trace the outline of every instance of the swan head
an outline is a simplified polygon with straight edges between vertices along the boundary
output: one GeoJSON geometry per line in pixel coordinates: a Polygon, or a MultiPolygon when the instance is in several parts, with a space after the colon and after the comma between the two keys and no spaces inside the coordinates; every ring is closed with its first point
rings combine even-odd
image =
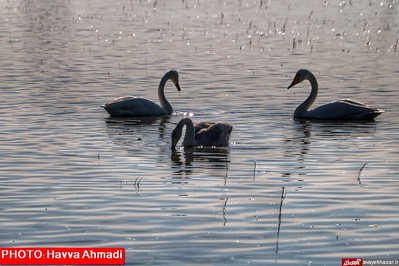
{"type": "Polygon", "coordinates": [[[164,75],[167,76],[175,85],[178,91],[181,91],[181,89],[179,85],[179,75],[177,71],[175,70],[170,70],[169,72],[164,75]]]}
{"type": "Polygon", "coordinates": [[[300,83],[305,80],[308,80],[311,75],[312,75],[311,72],[305,69],[300,69],[296,74],[292,82],[288,87],[287,89],[289,89],[299,83],[300,83]]]}

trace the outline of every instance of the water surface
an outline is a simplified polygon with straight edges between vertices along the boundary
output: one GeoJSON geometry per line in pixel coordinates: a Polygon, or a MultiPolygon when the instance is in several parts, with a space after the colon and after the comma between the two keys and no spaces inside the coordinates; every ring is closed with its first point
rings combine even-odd
{"type": "Polygon", "coordinates": [[[399,258],[399,204],[398,101],[398,4],[397,0],[365,1],[177,1],[61,1],[0,1],[1,83],[2,114],[0,134],[1,222],[0,238],[3,247],[34,246],[72,246],[104,247],[119,246],[126,248],[126,265],[143,264],[155,265],[236,264],[271,265],[338,265],[342,257],[399,258]],[[305,82],[290,90],[285,90],[300,67],[310,69],[318,78],[320,89],[317,105],[341,98],[353,98],[386,110],[374,123],[323,123],[293,121],[292,115],[295,108],[309,93],[309,84],[305,82]],[[178,93],[171,82],[166,84],[166,95],[177,113],[172,116],[143,121],[135,119],[110,119],[100,105],[117,96],[132,95],[157,101],[156,91],[160,78],[169,69],[178,69],[182,91],[178,93]],[[217,149],[170,149],[170,135],[175,125],[183,116],[191,116],[194,121],[226,121],[234,126],[230,147],[217,149]]]}

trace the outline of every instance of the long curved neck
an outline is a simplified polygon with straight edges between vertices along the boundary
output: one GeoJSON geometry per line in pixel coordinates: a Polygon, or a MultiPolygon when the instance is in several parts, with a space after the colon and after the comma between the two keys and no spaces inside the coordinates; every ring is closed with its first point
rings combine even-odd
{"type": "Polygon", "coordinates": [[[187,126],[186,127],[185,138],[184,136],[183,145],[186,147],[191,147],[195,146],[195,132],[194,125],[191,119],[187,118],[183,118],[182,121],[183,125],[187,126]]]}
{"type": "Polygon", "coordinates": [[[307,113],[309,109],[315,101],[317,97],[318,91],[318,84],[315,76],[311,73],[310,72],[307,78],[309,81],[311,85],[311,92],[307,99],[301,104],[297,107],[294,113],[295,118],[296,117],[300,117],[307,113]]]}
{"type": "Polygon", "coordinates": [[[164,92],[164,88],[166,83],[170,77],[167,75],[165,75],[161,80],[159,85],[158,92],[158,96],[161,107],[166,110],[169,114],[173,113],[173,109],[172,107],[166,98],[164,92]]]}

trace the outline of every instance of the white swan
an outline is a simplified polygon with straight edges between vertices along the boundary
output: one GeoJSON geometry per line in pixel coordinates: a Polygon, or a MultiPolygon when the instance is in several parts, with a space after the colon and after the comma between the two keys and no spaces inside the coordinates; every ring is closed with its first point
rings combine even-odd
{"type": "Polygon", "coordinates": [[[287,89],[288,89],[301,82],[307,79],[311,84],[311,93],[305,101],[297,107],[294,113],[294,118],[301,119],[311,119],[334,120],[372,120],[379,115],[384,112],[383,110],[373,107],[367,105],[357,101],[349,99],[332,102],[318,107],[309,111],[309,109],[316,99],[318,92],[318,85],[315,76],[309,71],[305,69],[301,69],[296,74],[292,82],[287,89]]]}
{"type": "Polygon", "coordinates": [[[190,118],[183,118],[177,125],[172,134],[172,144],[171,148],[174,149],[180,138],[181,138],[183,127],[186,126],[186,131],[184,139],[182,144],[184,147],[205,146],[229,146],[229,141],[230,135],[232,131],[232,125],[225,123],[201,122],[195,125],[195,126],[190,118]]]}
{"type": "Polygon", "coordinates": [[[129,96],[117,98],[109,102],[102,106],[110,115],[111,117],[146,116],[159,116],[171,114],[174,112],[172,107],[165,97],[164,93],[164,89],[166,82],[170,79],[175,85],[178,91],[180,91],[178,71],[172,70],[164,75],[160,82],[158,89],[158,95],[159,101],[161,106],[153,102],[143,98],[138,98],[129,96]]]}

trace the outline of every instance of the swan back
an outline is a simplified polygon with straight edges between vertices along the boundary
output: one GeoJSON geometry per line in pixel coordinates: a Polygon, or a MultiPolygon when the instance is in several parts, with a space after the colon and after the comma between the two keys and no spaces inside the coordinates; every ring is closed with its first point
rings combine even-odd
{"type": "Polygon", "coordinates": [[[357,101],[349,99],[344,100],[336,101],[318,107],[312,110],[308,111],[305,118],[312,119],[335,120],[371,120],[379,115],[385,111],[379,109],[357,101]]]}
{"type": "Polygon", "coordinates": [[[137,116],[135,117],[148,116],[152,116],[167,115],[168,113],[167,111],[158,105],[151,101],[143,98],[139,98],[128,96],[122,97],[117,98],[102,106],[110,115],[112,117],[129,117],[137,116]]]}
{"type": "Polygon", "coordinates": [[[200,122],[202,123],[197,124],[195,129],[196,129],[195,139],[198,146],[228,146],[231,133],[233,128],[230,124],[224,123],[200,122]]]}

